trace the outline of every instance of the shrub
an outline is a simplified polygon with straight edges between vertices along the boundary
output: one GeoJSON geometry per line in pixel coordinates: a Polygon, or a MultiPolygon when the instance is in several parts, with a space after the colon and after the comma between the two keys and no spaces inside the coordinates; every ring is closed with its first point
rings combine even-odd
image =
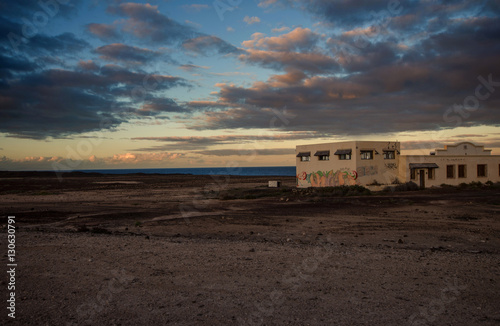
{"type": "Polygon", "coordinates": [[[396,184],[397,185],[402,184],[402,182],[396,177],[392,182],[392,184],[396,184]]]}
{"type": "Polygon", "coordinates": [[[415,183],[411,181],[395,186],[394,191],[415,191],[420,189],[420,187],[415,183]]]}

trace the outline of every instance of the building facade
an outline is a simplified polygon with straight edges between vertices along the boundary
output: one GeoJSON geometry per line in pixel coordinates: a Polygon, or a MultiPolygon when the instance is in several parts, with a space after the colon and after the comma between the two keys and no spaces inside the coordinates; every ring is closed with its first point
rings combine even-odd
{"type": "Polygon", "coordinates": [[[500,182],[500,155],[491,155],[491,150],[485,150],[483,146],[477,146],[469,142],[465,142],[439,149],[429,155],[401,155],[400,142],[358,141],[341,142],[321,144],[303,145],[296,147],[296,163],[297,187],[319,187],[349,185],[388,185],[403,182],[413,181],[423,188],[444,184],[457,185],[474,181],[485,181],[500,182]]]}

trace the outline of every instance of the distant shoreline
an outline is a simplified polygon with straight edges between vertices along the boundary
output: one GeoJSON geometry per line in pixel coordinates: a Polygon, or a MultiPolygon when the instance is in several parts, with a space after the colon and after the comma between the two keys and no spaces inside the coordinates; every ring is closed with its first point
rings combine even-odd
{"type": "Polygon", "coordinates": [[[170,168],[130,169],[94,169],[84,170],[62,171],[4,171],[0,171],[0,178],[11,177],[29,177],[27,176],[48,177],[57,175],[69,177],[72,176],[76,177],[81,176],[124,175],[196,175],[200,176],[219,175],[244,176],[295,176],[295,166],[274,166],[272,167],[230,167],[226,168],[222,167],[214,168],[170,168]]]}

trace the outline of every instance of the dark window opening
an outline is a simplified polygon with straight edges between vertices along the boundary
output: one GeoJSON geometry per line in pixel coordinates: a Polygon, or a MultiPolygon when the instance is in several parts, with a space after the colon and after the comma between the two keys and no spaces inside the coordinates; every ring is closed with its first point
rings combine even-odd
{"type": "Polygon", "coordinates": [[[480,177],[486,177],[486,175],[487,169],[485,164],[478,164],[477,167],[477,176],[480,177]]]}
{"type": "Polygon", "coordinates": [[[433,180],[435,177],[435,172],[434,170],[436,169],[430,168],[428,170],[428,179],[433,180]]]}
{"type": "Polygon", "coordinates": [[[367,150],[369,151],[361,151],[360,154],[361,160],[372,160],[373,158],[373,151],[371,150],[367,150]]]}
{"type": "Polygon", "coordinates": [[[455,165],[447,165],[447,178],[455,178],[455,165]]]}
{"type": "Polygon", "coordinates": [[[384,159],[395,159],[395,151],[384,151],[383,154],[384,159]]]}
{"type": "Polygon", "coordinates": [[[466,178],[466,165],[458,165],[458,177],[461,178],[466,178]]]}

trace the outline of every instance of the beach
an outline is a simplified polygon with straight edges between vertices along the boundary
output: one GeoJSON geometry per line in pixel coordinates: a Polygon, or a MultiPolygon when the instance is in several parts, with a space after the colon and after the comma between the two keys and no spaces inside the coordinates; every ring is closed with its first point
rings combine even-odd
{"type": "MultiPolygon", "coordinates": [[[[498,325],[500,321],[500,189],[494,186],[448,187],[420,191],[341,194],[327,191],[295,188],[296,177],[162,175],[152,174],[111,175],[76,173],[65,174],[13,172],[0,174],[0,200],[2,264],[7,271],[9,216],[15,231],[15,319],[7,316],[10,310],[3,308],[2,324],[43,325],[498,325]],[[281,181],[281,188],[268,188],[269,180],[281,181]]],[[[10,298],[8,274],[4,272],[2,283],[4,303],[10,298]]]]}

